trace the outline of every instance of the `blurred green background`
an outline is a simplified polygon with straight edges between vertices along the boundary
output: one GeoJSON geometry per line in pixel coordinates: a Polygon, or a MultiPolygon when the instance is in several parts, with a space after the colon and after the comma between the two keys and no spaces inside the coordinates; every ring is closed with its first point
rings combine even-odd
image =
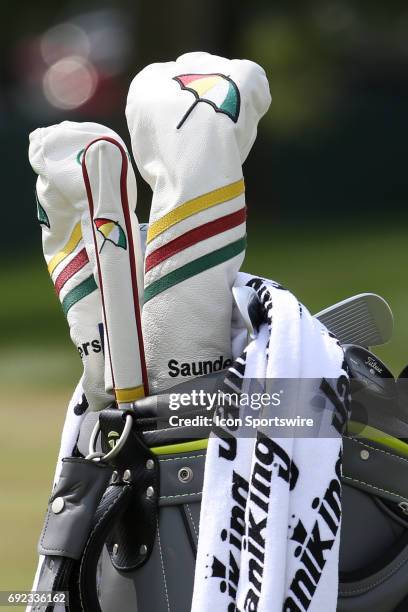
{"type": "MultiPolygon", "coordinates": [[[[271,277],[288,287],[314,312],[336,301],[363,291],[377,292],[389,301],[395,316],[394,340],[377,351],[397,375],[408,360],[408,292],[404,284],[407,265],[407,193],[406,148],[408,85],[408,8],[405,2],[376,3],[360,0],[286,2],[209,0],[201,4],[184,0],[154,3],[143,0],[60,2],[35,4],[24,0],[2,4],[0,47],[0,139],[2,202],[0,333],[0,483],[0,590],[30,587],[36,562],[35,548],[51,484],[66,404],[82,368],[42,259],[34,196],[35,179],[27,160],[27,137],[30,130],[66,119],[98,121],[112,126],[128,141],[123,113],[127,89],[133,75],[147,63],[171,59],[188,50],[206,50],[232,57],[247,57],[260,63],[268,73],[273,99],[271,109],[260,125],[259,136],[245,167],[249,221],[249,245],[244,269],[271,277]]],[[[138,220],[148,220],[150,193],[139,179],[138,220]]]]}

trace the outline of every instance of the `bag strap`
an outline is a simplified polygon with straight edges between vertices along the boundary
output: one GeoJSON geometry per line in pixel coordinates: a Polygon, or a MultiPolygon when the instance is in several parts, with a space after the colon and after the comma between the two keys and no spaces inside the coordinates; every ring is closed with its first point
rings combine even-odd
{"type": "Polygon", "coordinates": [[[81,608],[82,612],[101,612],[97,591],[96,579],[98,562],[107,538],[112,529],[114,524],[125,511],[130,503],[131,496],[133,495],[132,485],[124,483],[123,486],[114,484],[110,485],[103,496],[95,514],[95,520],[81,559],[78,584],[81,608]]]}

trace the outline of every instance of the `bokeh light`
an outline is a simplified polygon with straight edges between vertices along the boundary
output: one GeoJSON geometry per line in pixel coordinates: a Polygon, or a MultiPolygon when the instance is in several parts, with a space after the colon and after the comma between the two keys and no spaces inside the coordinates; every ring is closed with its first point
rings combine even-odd
{"type": "Polygon", "coordinates": [[[98,79],[97,74],[92,65],[84,58],[77,56],[68,56],[56,62],[49,67],[45,73],[43,80],[43,88],[44,94],[49,103],[57,108],[68,110],[74,109],[86,103],[92,96],[96,89],[98,79]]]}
{"type": "MultiPolygon", "coordinates": [[[[95,119],[114,112],[123,98],[125,90],[126,69],[135,40],[130,35],[129,22],[123,11],[112,6],[68,15],[64,19],[41,32],[24,37],[16,41],[12,51],[12,70],[15,80],[12,93],[14,106],[27,118],[34,121],[42,120],[53,121],[60,117],[61,110],[76,117],[87,116],[90,112],[95,119]]],[[[0,102],[3,93],[0,89],[0,102]]]]}
{"type": "Polygon", "coordinates": [[[74,23],[66,22],[57,25],[51,28],[44,33],[41,40],[41,54],[43,59],[46,64],[50,65],[63,58],[74,55],[86,58],[89,57],[91,45],[87,33],[80,27],[74,23]]]}

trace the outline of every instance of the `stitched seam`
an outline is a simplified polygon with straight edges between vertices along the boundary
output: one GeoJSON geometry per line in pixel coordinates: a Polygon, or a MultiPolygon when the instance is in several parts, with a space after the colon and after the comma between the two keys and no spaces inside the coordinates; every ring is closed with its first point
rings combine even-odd
{"type": "Polygon", "coordinates": [[[343,479],[352,481],[371,488],[375,490],[383,492],[394,496],[400,499],[408,499],[403,496],[403,495],[380,488],[373,485],[357,479],[346,476],[343,475],[343,479]]]}
{"type": "Polygon", "coordinates": [[[346,595],[363,593],[381,584],[393,575],[397,571],[406,563],[408,559],[408,555],[407,555],[393,568],[392,568],[390,572],[383,576],[373,583],[370,584],[365,587],[362,587],[358,589],[346,591],[339,591],[339,595],[346,595]]]}
{"type": "Polygon", "coordinates": [[[197,540],[198,540],[198,534],[194,521],[191,511],[188,504],[185,504],[186,509],[189,515],[197,540]]]}
{"type": "Polygon", "coordinates": [[[49,547],[44,544],[44,540],[46,537],[47,530],[51,512],[52,511],[48,510],[46,518],[46,522],[43,533],[41,539],[41,545],[43,549],[47,549],[48,551],[57,552],[62,552],[66,553],[69,552],[64,549],[52,548],[49,547]]]}
{"type": "Polygon", "coordinates": [[[173,458],[163,459],[159,460],[160,463],[165,462],[177,461],[181,460],[185,460],[190,459],[190,460],[195,459],[206,457],[205,453],[200,455],[190,456],[177,457],[173,458]]]}
{"type": "MultiPolygon", "coordinates": [[[[47,514],[46,523],[44,529],[41,539],[41,545],[43,549],[52,552],[62,552],[67,554],[67,555],[71,554],[69,550],[56,548],[51,548],[44,543],[48,526],[48,523],[50,519],[51,515],[51,511],[50,508],[47,512],[47,514]]],[[[49,553],[45,553],[43,554],[47,554],[49,553]]]]}
{"type": "Polygon", "coordinates": [[[183,497],[194,495],[201,495],[202,493],[202,491],[198,491],[200,492],[193,492],[189,493],[172,495],[166,496],[161,496],[160,499],[167,499],[183,497]]]}
{"type": "Polygon", "coordinates": [[[403,462],[408,463],[408,459],[403,458],[399,456],[389,452],[372,446],[366,443],[364,443],[360,441],[355,438],[348,436],[342,436],[348,439],[358,443],[360,445],[368,448],[376,452],[382,453],[386,455],[388,455],[397,459],[403,462]]]}
{"type": "Polygon", "coordinates": [[[161,562],[165,592],[166,599],[168,612],[171,612],[168,594],[166,578],[164,564],[164,562],[162,554],[161,542],[159,528],[159,524],[158,517],[156,517],[157,527],[157,531],[159,550],[161,562]]]}

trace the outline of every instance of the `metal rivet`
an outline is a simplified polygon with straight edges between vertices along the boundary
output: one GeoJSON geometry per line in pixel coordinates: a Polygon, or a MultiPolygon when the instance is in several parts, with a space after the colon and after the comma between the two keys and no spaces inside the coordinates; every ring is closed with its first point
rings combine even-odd
{"type": "Polygon", "coordinates": [[[150,498],[154,495],[155,492],[153,487],[151,486],[149,486],[146,491],[146,495],[149,499],[150,498]]]}
{"type": "Polygon", "coordinates": [[[145,546],[144,544],[140,546],[140,554],[142,555],[146,555],[147,551],[148,550],[146,544],[145,546]]]}
{"type": "Polygon", "coordinates": [[[123,477],[123,481],[125,482],[129,482],[131,479],[131,471],[128,469],[127,468],[124,472],[123,477]]]}
{"type": "Polygon", "coordinates": [[[364,449],[365,450],[361,450],[360,455],[361,459],[364,460],[368,460],[370,455],[369,451],[364,449]]]}
{"type": "Polygon", "coordinates": [[[152,470],[153,469],[155,464],[154,463],[153,459],[148,459],[146,463],[146,467],[148,470],[152,470]]]}
{"type": "Polygon", "coordinates": [[[113,546],[113,547],[112,551],[114,556],[116,556],[118,552],[119,547],[117,543],[116,542],[113,546]]]}
{"type": "Polygon", "coordinates": [[[184,483],[187,483],[191,481],[193,477],[193,472],[191,468],[189,467],[182,467],[178,472],[178,480],[184,483]]]}
{"type": "Polygon", "coordinates": [[[56,514],[60,513],[64,508],[65,504],[64,498],[62,497],[58,497],[53,500],[51,507],[52,511],[56,514]]]}
{"type": "Polygon", "coordinates": [[[117,471],[114,471],[112,474],[111,478],[111,482],[114,483],[115,483],[119,480],[118,479],[119,476],[117,471]]]}

